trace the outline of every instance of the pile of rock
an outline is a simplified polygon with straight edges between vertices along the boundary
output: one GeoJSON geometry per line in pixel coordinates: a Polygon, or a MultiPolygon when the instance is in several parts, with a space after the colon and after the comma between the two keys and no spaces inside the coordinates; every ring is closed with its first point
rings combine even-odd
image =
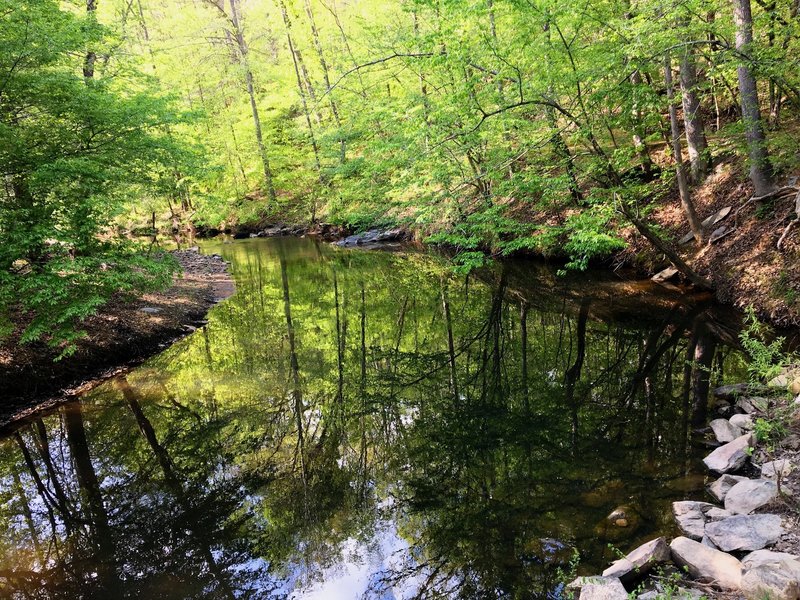
{"type": "MultiPolygon", "coordinates": [[[[668,544],[665,537],[650,541],[614,563],[599,577],[581,577],[567,586],[580,592],[580,600],[608,600],[629,598],[624,586],[639,579],[655,566],[673,564],[685,570],[693,578],[718,589],[737,592],[748,600],[800,600],[800,557],[788,553],[769,550],[786,532],[788,527],[781,515],[754,512],[769,506],[780,494],[779,483],[793,471],[795,465],[787,459],[763,462],[758,470],[751,464],[751,472],[758,472],[757,479],[734,474],[750,463],[756,441],[753,432],[755,415],[767,409],[768,399],[762,396],[746,396],[748,386],[743,384],[716,389],[714,394],[728,404],[730,417],[713,420],[709,425],[720,445],[704,459],[704,465],[720,476],[707,487],[708,494],[722,505],[697,501],[673,502],[673,516],[683,535],[674,539],[668,544]]],[[[697,590],[679,589],[668,592],[671,597],[691,598],[701,595],[697,590]]],[[[666,593],[657,587],[638,596],[638,600],[663,597],[666,593]]],[[[775,387],[789,387],[786,381],[775,382],[775,387]]]]}

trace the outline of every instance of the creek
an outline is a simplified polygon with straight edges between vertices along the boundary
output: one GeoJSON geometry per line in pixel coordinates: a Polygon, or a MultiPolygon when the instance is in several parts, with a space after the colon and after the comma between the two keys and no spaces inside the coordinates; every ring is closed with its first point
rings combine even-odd
{"type": "Polygon", "coordinates": [[[386,251],[338,248],[309,239],[277,238],[204,243],[203,252],[217,252],[230,261],[238,293],[211,310],[207,324],[143,364],[0,439],[0,596],[48,598],[500,598],[557,597],[561,575],[576,549],[586,572],[597,572],[617,556],[609,545],[625,551],[658,535],[673,533],[671,501],[702,497],[706,474],[700,460],[707,450],[691,431],[707,421],[708,386],[746,379],[745,360],[738,346],[739,315],[700,296],[599,271],[560,276],[554,267],[531,261],[509,261],[467,276],[454,274],[447,260],[435,254],[405,249],[386,251]]]}

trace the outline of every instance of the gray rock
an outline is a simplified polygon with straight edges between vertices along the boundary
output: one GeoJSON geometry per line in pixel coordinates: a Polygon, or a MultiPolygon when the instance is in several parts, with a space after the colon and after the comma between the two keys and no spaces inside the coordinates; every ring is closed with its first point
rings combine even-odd
{"type": "Polygon", "coordinates": [[[713,431],[718,442],[723,443],[731,442],[742,435],[742,432],[740,428],[733,425],[726,419],[719,418],[711,421],[709,425],[713,431]]]}
{"type": "Polygon", "coordinates": [[[780,459],[763,463],[761,467],[761,477],[765,479],[776,480],[780,477],[782,479],[789,475],[792,471],[794,467],[787,459],[780,459]]]}
{"type": "Polygon", "coordinates": [[[725,509],[730,512],[737,514],[748,514],[772,501],[778,494],[778,489],[776,484],[768,480],[748,480],[739,482],[731,488],[725,497],[725,509]]]}
{"type": "Polygon", "coordinates": [[[723,474],[721,477],[711,484],[708,488],[709,493],[716,499],[721,502],[724,501],[725,496],[732,487],[741,481],[749,479],[746,477],[727,474],[723,474]]]}
{"type": "Polygon", "coordinates": [[[655,590],[651,590],[637,596],[637,600],[663,600],[667,598],[674,600],[693,600],[703,598],[703,593],[698,590],[679,587],[675,589],[666,590],[663,586],[657,585],[655,590]]]}
{"type": "Polygon", "coordinates": [[[731,424],[743,430],[748,431],[753,430],[754,424],[752,416],[748,414],[736,414],[731,416],[729,420],[731,424]]]}
{"type": "Polygon", "coordinates": [[[742,577],[741,590],[747,600],[795,600],[800,599],[800,561],[785,561],[779,563],[763,564],[747,570],[742,577]]]}
{"type": "Polygon", "coordinates": [[[749,384],[745,383],[720,386],[713,390],[714,396],[725,400],[733,401],[747,394],[749,389],[749,384]]]}
{"type": "Polygon", "coordinates": [[[719,550],[719,548],[708,538],[709,537],[704,535],[701,541],[701,544],[708,547],[715,549],[715,550],[719,550]]]}
{"type": "Polygon", "coordinates": [[[767,410],[769,402],[767,398],[761,397],[745,397],[737,399],[736,406],[748,414],[761,413],[765,412],[767,410]]]}
{"type": "Polygon", "coordinates": [[[723,473],[736,470],[742,467],[749,457],[748,450],[753,444],[753,437],[750,432],[716,449],[703,460],[704,464],[711,470],[723,473]]]}
{"type": "Polygon", "coordinates": [[[674,539],[670,545],[674,561],[680,566],[686,566],[690,574],[695,578],[703,577],[713,580],[721,587],[731,589],[738,589],[741,583],[742,565],[735,557],[684,537],[679,537],[674,539]]]}
{"type": "Polygon", "coordinates": [[[580,589],[579,599],[586,600],[627,600],[627,593],[624,587],[618,578],[614,577],[588,576],[590,577],[579,577],[566,586],[573,590],[580,589]]]}
{"type": "Polygon", "coordinates": [[[157,314],[163,311],[160,307],[145,306],[145,307],[140,308],[139,311],[142,312],[149,314],[157,314]]]}
{"type": "Polygon", "coordinates": [[[618,578],[605,578],[604,582],[593,582],[583,586],[580,593],[579,600],[628,600],[627,592],[618,578]]]}
{"type": "Polygon", "coordinates": [[[739,515],[720,521],[708,523],[705,528],[705,532],[711,541],[723,551],[728,552],[740,550],[744,551],[759,550],[778,541],[784,531],[781,522],[781,516],[769,514],[759,514],[757,515],[739,515]]]}
{"type": "Polygon", "coordinates": [[[709,510],[705,515],[708,521],[716,521],[723,520],[732,516],[735,514],[727,510],[720,508],[716,507],[709,510]]]}
{"type": "Polygon", "coordinates": [[[786,447],[793,450],[797,450],[800,449],[800,437],[796,434],[791,434],[785,438],[781,443],[786,447]]]}
{"type": "Polygon", "coordinates": [[[670,561],[671,553],[664,537],[660,537],[638,547],[623,558],[616,561],[602,573],[603,577],[616,577],[625,582],[633,579],[648,572],[655,565],[670,561]]]}
{"type": "Polygon", "coordinates": [[[749,569],[766,564],[780,563],[784,561],[796,561],[800,562],[800,557],[789,553],[772,551],[763,549],[751,552],[742,558],[742,563],[746,569],[749,569]]]}
{"type": "Polygon", "coordinates": [[[673,503],[672,508],[674,517],[681,531],[688,537],[695,540],[701,540],[704,534],[707,519],[705,513],[717,507],[710,503],[693,501],[679,501],[673,503]]]}

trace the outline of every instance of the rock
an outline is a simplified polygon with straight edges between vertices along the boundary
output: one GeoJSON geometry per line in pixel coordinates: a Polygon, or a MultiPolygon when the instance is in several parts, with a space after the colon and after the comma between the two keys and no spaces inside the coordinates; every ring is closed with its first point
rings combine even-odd
{"type": "Polygon", "coordinates": [[[619,527],[627,527],[628,523],[627,519],[623,518],[619,518],[614,521],[614,524],[619,527]]]}
{"type": "Polygon", "coordinates": [[[359,234],[349,236],[344,239],[337,242],[338,246],[355,246],[370,245],[393,242],[403,241],[407,236],[406,232],[401,229],[397,228],[383,231],[377,230],[372,230],[359,234]]]}
{"type": "Polygon", "coordinates": [[[734,229],[725,225],[722,225],[714,230],[709,237],[708,243],[711,244],[716,242],[720,240],[728,235],[734,231],[734,229]]]}
{"type": "Polygon", "coordinates": [[[677,600],[698,600],[704,597],[703,593],[698,590],[679,587],[675,588],[667,589],[662,585],[657,584],[655,590],[651,590],[637,596],[637,600],[662,600],[666,599],[677,600]]]}
{"type": "Polygon", "coordinates": [[[727,474],[724,474],[709,486],[708,491],[718,501],[723,502],[726,495],[731,488],[739,482],[747,480],[749,478],[745,477],[727,474]]]}
{"type": "Polygon", "coordinates": [[[704,502],[690,501],[673,502],[672,508],[675,519],[682,532],[688,537],[695,540],[699,540],[703,537],[706,524],[706,518],[705,513],[716,507],[712,504],[704,502]]]}
{"type": "Polygon", "coordinates": [[[736,402],[736,406],[748,414],[758,413],[762,413],[766,411],[769,405],[767,398],[757,396],[752,397],[745,397],[739,398],[736,402]]]}
{"type": "Polygon", "coordinates": [[[763,549],[754,551],[745,556],[741,561],[745,568],[749,569],[766,564],[777,563],[784,561],[796,561],[800,562],[800,557],[789,553],[766,550],[763,549]]]}
{"type": "Polygon", "coordinates": [[[787,368],[779,375],[768,382],[766,387],[781,389],[787,389],[794,394],[800,393],[800,368],[796,367],[787,368]]]}
{"type": "Polygon", "coordinates": [[[714,396],[723,400],[734,401],[738,398],[747,394],[749,389],[749,384],[745,383],[737,383],[739,384],[726,385],[715,388],[713,391],[714,396]]]}
{"type": "Polygon", "coordinates": [[[778,489],[776,484],[771,481],[763,479],[759,480],[748,480],[739,482],[730,489],[725,497],[725,509],[733,513],[742,515],[748,514],[772,501],[778,494],[778,489]]]}
{"type": "Polygon", "coordinates": [[[660,537],[638,547],[623,558],[616,561],[602,573],[603,577],[616,577],[625,582],[634,579],[647,572],[655,565],[665,563],[670,560],[671,553],[664,537],[660,537]]]}
{"type": "Polygon", "coordinates": [[[670,545],[673,558],[678,565],[687,567],[689,573],[694,577],[703,577],[713,580],[723,588],[736,589],[740,588],[742,569],[742,564],[733,556],[706,546],[685,537],[679,537],[674,539],[670,545]]]}
{"type": "Polygon", "coordinates": [[[780,516],[769,514],[759,514],[757,515],[739,515],[720,521],[707,524],[704,531],[711,541],[722,550],[726,552],[741,550],[759,550],[778,541],[784,531],[781,522],[780,516]]]}
{"type": "Polygon", "coordinates": [[[651,277],[651,280],[657,283],[659,283],[667,281],[675,276],[679,273],[678,269],[671,266],[664,269],[651,277]]]}
{"type": "Polygon", "coordinates": [[[753,417],[749,414],[737,414],[730,417],[730,421],[731,425],[738,427],[743,430],[748,431],[752,430],[754,426],[753,417]]]}
{"type": "Polygon", "coordinates": [[[733,513],[724,509],[715,507],[715,508],[709,510],[705,515],[708,521],[717,521],[725,519],[735,515],[733,513]]]}
{"type": "Polygon", "coordinates": [[[776,480],[780,477],[782,479],[789,475],[793,471],[793,466],[787,459],[780,459],[763,463],[761,467],[761,477],[765,479],[776,480]]]}
{"type": "Polygon", "coordinates": [[[747,600],[798,600],[800,596],[800,561],[783,561],[778,563],[763,564],[747,570],[742,577],[741,590],[747,600]]]}
{"type": "Polygon", "coordinates": [[[157,314],[163,311],[162,310],[162,309],[158,307],[146,306],[141,308],[140,307],[139,311],[142,312],[149,314],[157,314]]]}
{"type": "Polygon", "coordinates": [[[619,579],[615,577],[609,577],[592,576],[588,577],[580,577],[567,585],[567,589],[580,589],[579,599],[584,600],[628,600],[627,592],[619,579]]]}
{"type": "Polygon", "coordinates": [[[797,450],[800,449],[800,437],[796,434],[791,434],[785,438],[781,443],[786,447],[793,450],[797,450]]]}
{"type": "Polygon", "coordinates": [[[701,544],[708,547],[712,548],[716,550],[720,550],[719,549],[705,534],[701,541],[701,544]]]}
{"type": "Polygon", "coordinates": [[[742,435],[742,432],[740,428],[733,425],[726,419],[719,418],[711,421],[709,425],[713,431],[716,438],[720,443],[726,443],[731,442],[742,435]]]}
{"type": "Polygon", "coordinates": [[[748,457],[748,451],[753,442],[753,437],[750,432],[716,449],[703,460],[704,464],[711,470],[723,473],[736,470],[742,467],[745,463],[748,457]]]}

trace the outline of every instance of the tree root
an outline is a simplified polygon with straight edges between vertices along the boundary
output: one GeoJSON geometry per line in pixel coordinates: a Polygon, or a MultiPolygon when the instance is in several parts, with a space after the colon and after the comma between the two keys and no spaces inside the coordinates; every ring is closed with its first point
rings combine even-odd
{"type": "MultiPolygon", "coordinates": [[[[776,245],[777,250],[781,251],[784,242],[791,231],[798,223],[800,220],[800,189],[796,188],[790,188],[796,191],[795,198],[795,213],[796,217],[785,227],[776,245]]],[[[788,188],[782,188],[787,190],[788,188]]]]}

